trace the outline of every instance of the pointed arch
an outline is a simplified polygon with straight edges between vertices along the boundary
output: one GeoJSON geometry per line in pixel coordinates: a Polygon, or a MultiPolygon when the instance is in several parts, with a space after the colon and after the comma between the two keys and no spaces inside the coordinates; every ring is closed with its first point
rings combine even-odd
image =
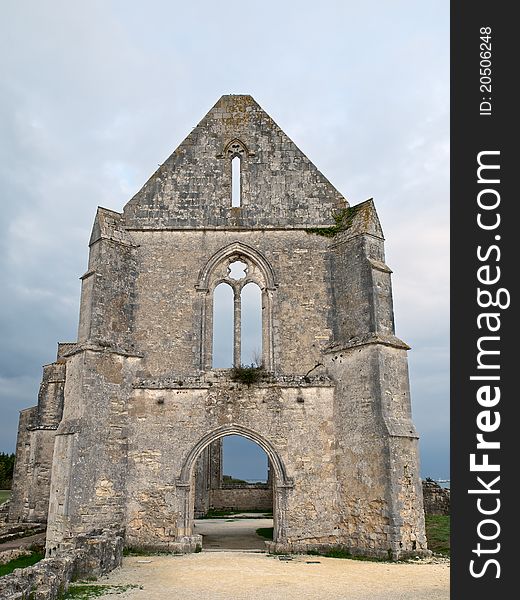
{"type": "Polygon", "coordinates": [[[234,138],[226,144],[225,148],[224,146],[223,156],[227,158],[233,158],[237,156],[240,158],[245,157],[243,158],[249,157],[250,153],[245,143],[238,138],[234,138]]]}
{"type": "Polygon", "coordinates": [[[224,247],[213,255],[208,261],[204,267],[200,270],[196,287],[200,291],[209,291],[209,279],[216,266],[222,262],[235,256],[240,260],[240,257],[247,258],[258,266],[261,270],[265,278],[266,289],[273,291],[278,287],[278,283],[276,282],[274,270],[264,255],[253,247],[237,241],[224,247]]]}
{"type": "Polygon", "coordinates": [[[287,529],[288,495],[294,487],[294,480],[288,476],[284,462],[274,446],[269,440],[249,428],[236,424],[226,424],[207,433],[193,446],[184,459],[179,476],[175,482],[179,499],[179,506],[180,512],[177,523],[177,539],[184,541],[192,541],[194,546],[202,543],[201,536],[193,535],[193,504],[194,500],[193,477],[193,469],[198,458],[205,448],[216,440],[229,435],[240,435],[258,444],[266,453],[272,466],[274,474],[273,483],[273,514],[274,524],[273,538],[274,542],[283,543],[287,541],[287,529]]]}
{"type": "Polygon", "coordinates": [[[187,455],[183,463],[180,474],[176,482],[177,486],[183,487],[190,484],[192,471],[197,459],[205,448],[218,439],[230,435],[239,435],[248,439],[258,444],[266,453],[273,467],[277,486],[287,488],[293,488],[293,479],[288,477],[286,468],[284,462],[271,442],[253,430],[238,424],[228,424],[220,427],[204,435],[193,447],[187,455]]]}
{"type": "Polygon", "coordinates": [[[226,281],[234,290],[234,365],[238,367],[241,363],[241,289],[251,282],[257,284],[261,291],[261,316],[262,324],[261,341],[261,363],[266,370],[274,372],[274,343],[273,339],[274,305],[273,297],[277,286],[274,270],[264,255],[256,249],[240,242],[232,242],[215,253],[207,262],[199,272],[196,288],[199,293],[198,301],[200,318],[198,321],[200,329],[199,360],[199,367],[202,372],[213,369],[213,328],[214,324],[213,311],[213,292],[220,283],[226,281]],[[238,281],[230,277],[229,265],[234,261],[241,261],[246,263],[245,276],[238,281]]]}

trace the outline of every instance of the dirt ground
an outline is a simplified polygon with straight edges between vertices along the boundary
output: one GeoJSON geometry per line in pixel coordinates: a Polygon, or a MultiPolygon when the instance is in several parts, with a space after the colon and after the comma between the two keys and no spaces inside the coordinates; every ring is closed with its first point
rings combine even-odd
{"type": "Polygon", "coordinates": [[[0,544],[0,552],[12,549],[23,547],[27,547],[35,545],[39,545],[43,546],[45,542],[45,533],[41,533],[30,536],[28,536],[21,538],[17,538],[0,544]]]}
{"type": "MultiPolygon", "coordinates": [[[[449,600],[449,562],[381,563],[298,555],[287,559],[258,552],[236,551],[204,551],[200,553],[176,556],[125,557],[123,566],[97,582],[101,584],[120,585],[134,584],[140,587],[127,590],[116,597],[124,600],[322,600],[449,600]]],[[[105,594],[102,598],[115,598],[105,594]]]]}

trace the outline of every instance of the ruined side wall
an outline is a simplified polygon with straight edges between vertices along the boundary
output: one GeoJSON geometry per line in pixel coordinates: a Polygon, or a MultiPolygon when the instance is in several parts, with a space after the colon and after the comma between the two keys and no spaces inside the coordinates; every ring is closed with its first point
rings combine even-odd
{"type": "Polygon", "coordinates": [[[220,439],[214,442],[204,449],[196,463],[194,471],[194,487],[195,491],[194,508],[194,513],[196,518],[205,515],[211,506],[211,499],[210,501],[211,490],[220,489],[222,481],[222,440],[220,439]]]}
{"type": "Polygon", "coordinates": [[[242,242],[253,247],[265,256],[273,268],[277,285],[272,293],[273,311],[274,368],[277,373],[304,374],[321,362],[321,351],[331,339],[330,270],[327,254],[329,239],[319,236],[291,230],[283,231],[132,231],[132,237],[138,245],[138,271],[136,327],[135,345],[144,354],[143,371],[147,377],[173,377],[180,380],[198,374],[201,367],[202,305],[205,294],[196,290],[199,272],[213,255],[233,242],[242,242]]]}
{"type": "Polygon", "coordinates": [[[279,508],[287,513],[286,529],[283,533],[287,539],[331,541],[337,522],[337,492],[333,416],[333,390],[329,387],[286,387],[271,385],[250,387],[230,383],[189,389],[136,389],[129,402],[128,498],[127,543],[132,546],[157,548],[175,547],[178,531],[183,531],[182,516],[184,497],[176,483],[188,454],[204,435],[226,424],[237,424],[252,430],[270,442],[286,465],[287,475],[295,481],[293,487],[287,491],[287,505],[279,508]]]}
{"type": "Polygon", "coordinates": [[[120,527],[124,520],[126,493],[126,460],[128,433],[127,426],[126,397],[129,393],[139,358],[123,355],[100,348],[96,350],[80,350],[68,358],[68,366],[63,419],[56,433],[49,511],[49,520],[47,538],[47,550],[51,551],[70,536],[88,532],[91,528],[120,527]]]}
{"type": "Polygon", "coordinates": [[[193,484],[194,486],[194,514],[195,518],[203,517],[208,511],[210,503],[210,487],[208,473],[208,458],[209,448],[206,448],[202,453],[196,463],[194,470],[193,484]]]}
{"type": "Polygon", "coordinates": [[[242,487],[217,489],[210,491],[210,508],[216,510],[241,510],[245,511],[252,510],[257,510],[272,511],[273,507],[273,490],[264,486],[258,486],[251,485],[242,487]]]}
{"type": "Polygon", "coordinates": [[[48,557],[29,567],[17,570],[0,578],[0,598],[5,599],[30,600],[34,598],[41,600],[55,600],[62,597],[71,582],[79,579],[94,578],[105,575],[117,567],[121,565],[123,553],[123,531],[94,531],[86,535],[80,536],[73,540],[68,552],[60,552],[54,557],[48,557]]]}
{"type": "Polygon", "coordinates": [[[422,486],[423,496],[425,515],[450,515],[450,489],[442,488],[436,481],[422,480],[422,486]]]}
{"type": "Polygon", "coordinates": [[[47,522],[47,517],[55,434],[62,416],[66,367],[65,363],[58,362],[45,366],[39,392],[37,406],[20,412],[20,416],[16,452],[16,459],[9,515],[9,522],[47,522]]]}

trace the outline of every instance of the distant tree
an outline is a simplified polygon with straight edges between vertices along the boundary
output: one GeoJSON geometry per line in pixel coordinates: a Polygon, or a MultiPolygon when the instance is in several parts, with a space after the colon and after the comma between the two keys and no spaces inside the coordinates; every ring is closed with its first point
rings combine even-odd
{"type": "Polygon", "coordinates": [[[8,454],[2,452],[0,455],[0,489],[11,489],[13,476],[14,467],[15,459],[15,454],[8,454]]]}

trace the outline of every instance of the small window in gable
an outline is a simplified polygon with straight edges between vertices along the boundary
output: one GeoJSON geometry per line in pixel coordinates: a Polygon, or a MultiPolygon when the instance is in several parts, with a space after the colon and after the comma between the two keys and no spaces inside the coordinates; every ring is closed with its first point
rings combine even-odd
{"type": "Polygon", "coordinates": [[[232,190],[232,198],[231,207],[241,207],[241,175],[240,171],[241,165],[241,160],[238,156],[234,156],[231,161],[232,190]]]}

